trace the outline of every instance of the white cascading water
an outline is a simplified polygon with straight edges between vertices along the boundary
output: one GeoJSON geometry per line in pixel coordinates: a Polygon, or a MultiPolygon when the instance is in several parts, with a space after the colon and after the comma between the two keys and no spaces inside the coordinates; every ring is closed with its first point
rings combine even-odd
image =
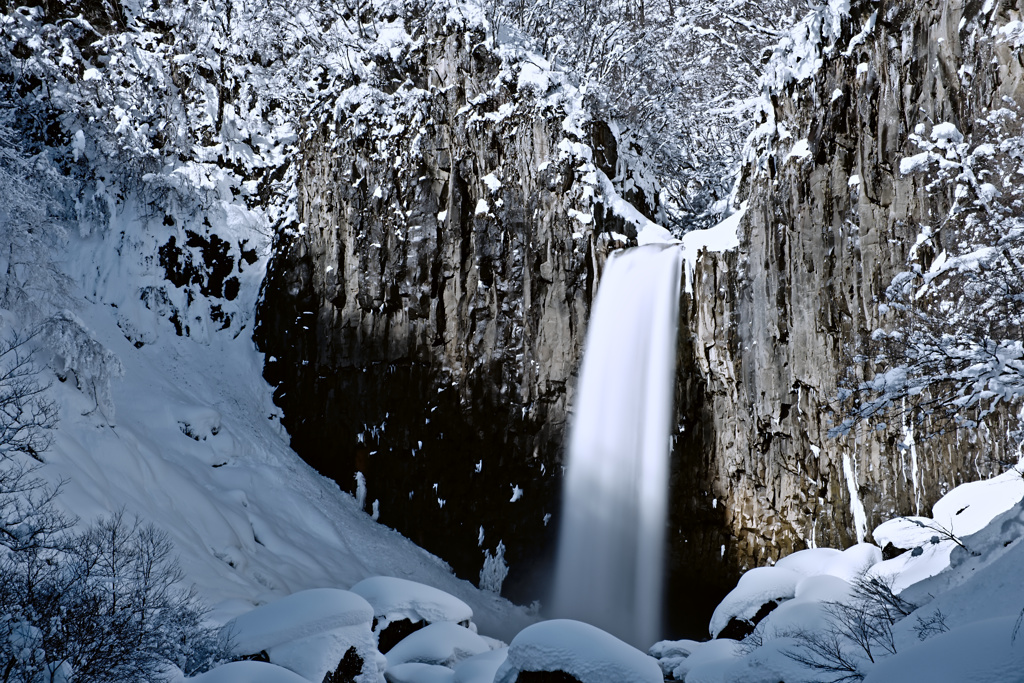
{"type": "Polygon", "coordinates": [[[645,650],[660,638],[662,624],[662,601],[669,467],[677,345],[677,329],[683,250],[677,246],[649,245],[614,254],[606,265],[589,323],[570,434],[552,612],[556,616],[587,622],[645,650]]]}

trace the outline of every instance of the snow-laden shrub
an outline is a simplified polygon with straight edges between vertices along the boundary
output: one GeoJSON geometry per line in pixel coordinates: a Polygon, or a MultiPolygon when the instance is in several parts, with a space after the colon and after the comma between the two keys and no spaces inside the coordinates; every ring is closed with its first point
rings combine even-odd
{"type": "MultiPolygon", "coordinates": [[[[49,516],[47,532],[36,537],[37,543],[6,551],[0,559],[0,661],[6,680],[24,683],[58,680],[68,683],[156,681],[166,679],[175,668],[188,674],[201,672],[225,657],[217,632],[205,622],[204,611],[191,590],[185,587],[167,535],[151,526],[129,521],[121,514],[100,521],[78,534],[68,531],[69,521],[54,513],[49,516]]],[[[46,488],[30,479],[37,493],[48,503],[46,488]]],[[[20,531],[8,529],[16,538],[20,531]]]]}

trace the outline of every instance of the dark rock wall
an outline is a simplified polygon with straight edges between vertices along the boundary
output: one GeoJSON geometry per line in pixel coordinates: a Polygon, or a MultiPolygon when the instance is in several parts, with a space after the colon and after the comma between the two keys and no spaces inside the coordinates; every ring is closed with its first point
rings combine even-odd
{"type": "MultiPolygon", "coordinates": [[[[425,41],[389,68],[389,83],[362,84],[359,98],[342,98],[305,139],[300,181],[300,232],[280,238],[265,288],[257,337],[297,452],[351,492],[356,471],[367,477],[367,506],[379,499],[380,519],[449,561],[459,575],[475,579],[487,550],[504,541],[512,571],[505,591],[515,598],[538,597],[530,571],[542,575],[557,523],[561,447],[589,308],[605,252],[628,227],[604,214],[592,172],[597,168],[626,188],[633,172],[611,128],[573,113],[572,99],[517,87],[518,69],[484,46],[483,31],[437,23],[424,29],[425,41]]],[[[954,485],[994,473],[1005,459],[1006,417],[997,414],[979,439],[950,435],[910,443],[900,423],[832,440],[838,383],[867,336],[884,323],[877,310],[892,276],[904,269],[921,226],[948,214],[953,197],[899,171],[900,158],[918,152],[907,137],[921,123],[953,122],[970,138],[980,115],[1003,100],[1021,103],[1022,50],[991,37],[1020,10],[1005,2],[983,17],[980,2],[928,0],[886,3],[858,1],[821,49],[822,65],[812,79],[781,78],[770,91],[741,184],[748,203],[738,251],[700,256],[682,309],[678,406],[672,478],[670,611],[682,617],[673,631],[695,635],[742,570],[812,545],[849,546],[886,517],[922,512],[954,485]],[[809,155],[788,154],[804,138],[809,155]],[[854,508],[865,510],[859,530],[854,508]]],[[[643,193],[633,191],[632,202],[644,209],[643,193]]]]}
{"type": "MultiPolygon", "coordinates": [[[[543,572],[557,527],[562,441],[591,300],[608,245],[633,229],[604,214],[595,169],[623,183],[631,178],[611,129],[580,114],[573,93],[553,83],[546,91],[518,90],[519,63],[503,60],[486,46],[482,29],[428,21],[420,45],[389,67],[391,81],[353,87],[305,138],[299,190],[300,232],[280,239],[264,290],[257,341],[268,356],[265,375],[273,384],[297,453],[354,493],[356,471],[366,476],[368,509],[378,499],[381,520],[448,561],[459,575],[476,580],[485,555],[503,541],[511,571],[505,591],[521,599],[541,597],[530,572],[543,572]]],[[[643,194],[634,190],[633,198],[643,209],[643,194]]]]}

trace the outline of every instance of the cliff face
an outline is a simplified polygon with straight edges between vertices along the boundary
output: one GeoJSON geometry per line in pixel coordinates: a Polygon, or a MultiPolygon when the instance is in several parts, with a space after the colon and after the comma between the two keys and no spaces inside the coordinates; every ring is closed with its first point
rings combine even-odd
{"type": "Polygon", "coordinates": [[[403,49],[380,58],[377,81],[352,85],[319,113],[320,122],[304,139],[298,197],[300,232],[281,239],[264,290],[257,340],[269,356],[265,374],[273,384],[296,450],[310,463],[355,493],[357,471],[366,479],[366,511],[379,504],[380,519],[447,560],[462,577],[476,579],[487,551],[493,555],[501,541],[512,570],[507,589],[530,580],[523,572],[537,565],[537,554],[549,551],[556,527],[562,439],[589,308],[604,255],[634,230],[601,204],[611,177],[646,212],[640,179],[622,159],[612,129],[582,113],[581,95],[548,71],[492,48],[482,25],[441,13],[407,29],[413,37],[403,49]]]}
{"type": "MultiPolygon", "coordinates": [[[[378,57],[372,81],[352,83],[318,109],[303,141],[298,186],[299,230],[280,237],[264,290],[256,339],[269,356],[266,371],[299,454],[357,494],[356,473],[364,477],[366,509],[449,561],[458,574],[472,579],[501,540],[512,571],[505,591],[514,598],[537,597],[520,589],[543,567],[557,524],[561,447],[591,301],[606,251],[631,242],[632,227],[608,210],[616,191],[645,213],[652,190],[613,128],[585,116],[580,94],[546,70],[491,46],[482,24],[442,13],[405,28],[411,38],[378,57]]],[[[748,203],[737,251],[700,255],[683,302],[672,485],[670,598],[684,618],[676,626],[694,635],[741,571],[810,545],[853,545],[883,518],[926,511],[949,487],[997,472],[1005,460],[1010,419],[999,411],[977,432],[925,437],[898,420],[833,439],[840,382],[874,330],[900,321],[879,307],[895,274],[930,261],[963,237],[957,183],[899,169],[938,123],[949,122],[973,145],[985,142],[992,110],[1018,107],[1023,73],[1016,7],[951,0],[887,3],[834,1],[813,12],[769,62],[765,98],[740,185],[748,203]]]]}
{"type": "Polygon", "coordinates": [[[768,96],[743,180],[749,205],[742,227],[739,253],[705,254],[696,267],[694,303],[688,329],[694,340],[693,371],[705,378],[713,454],[707,456],[708,496],[725,508],[729,553],[740,567],[761,564],[813,544],[847,547],[888,516],[927,512],[938,497],[957,484],[997,473],[1009,456],[1007,414],[998,412],[974,434],[953,433],[923,438],[897,419],[884,428],[859,427],[847,437],[831,439],[827,432],[838,424],[835,400],[842,376],[874,330],[900,322],[878,312],[893,276],[916,266],[925,269],[946,248],[955,253],[971,219],[955,205],[966,203],[949,177],[901,171],[901,160],[919,153],[918,138],[936,140],[937,123],[953,123],[971,148],[988,140],[992,111],[1017,108],[1023,99],[1021,50],[1012,30],[1020,4],[934,0],[922,3],[853,2],[849,13],[825,7],[805,25],[810,39],[779,51],[769,68],[768,96]]]}

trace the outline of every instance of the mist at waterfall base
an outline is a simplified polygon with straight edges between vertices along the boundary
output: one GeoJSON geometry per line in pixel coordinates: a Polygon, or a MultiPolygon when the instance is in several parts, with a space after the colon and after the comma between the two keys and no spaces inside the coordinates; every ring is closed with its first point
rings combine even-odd
{"type": "Polygon", "coordinates": [[[680,288],[683,251],[678,246],[648,245],[613,254],[606,264],[590,320],[570,432],[551,615],[585,621],[645,650],[661,637],[671,431],[672,427],[680,288]]]}

